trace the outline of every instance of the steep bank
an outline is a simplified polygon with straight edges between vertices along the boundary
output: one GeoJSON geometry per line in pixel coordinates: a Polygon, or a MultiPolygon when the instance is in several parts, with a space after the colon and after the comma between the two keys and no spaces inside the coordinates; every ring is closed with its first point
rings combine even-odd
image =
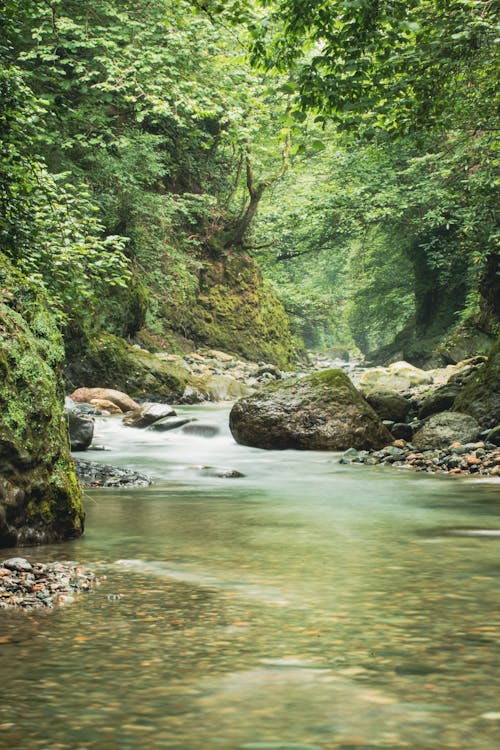
{"type": "Polygon", "coordinates": [[[64,354],[61,338],[44,301],[30,284],[0,254],[0,546],[41,543],[79,536],[83,530],[83,513],[79,488],[70,455],[66,424],[63,415],[61,377],[64,354]]]}

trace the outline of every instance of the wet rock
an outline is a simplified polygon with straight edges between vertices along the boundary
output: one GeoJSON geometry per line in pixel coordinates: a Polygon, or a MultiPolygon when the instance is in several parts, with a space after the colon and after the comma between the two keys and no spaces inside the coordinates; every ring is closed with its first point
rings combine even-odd
{"type": "Polygon", "coordinates": [[[75,459],[75,467],[77,475],[82,485],[87,488],[94,487],[140,487],[152,485],[152,479],[148,476],[135,471],[81,459],[75,459]]]}
{"type": "Polygon", "coordinates": [[[202,476],[221,478],[243,478],[245,475],[238,471],[233,469],[208,466],[195,467],[202,476]]]}
{"type": "Polygon", "coordinates": [[[444,413],[432,415],[426,420],[424,424],[414,435],[412,441],[416,448],[422,450],[436,448],[442,448],[450,445],[453,441],[457,441],[461,443],[472,442],[479,436],[480,431],[480,427],[474,418],[466,414],[462,414],[454,412],[444,412],[444,413]]]}
{"type": "Polygon", "coordinates": [[[366,399],[382,420],[389,420],[393,422],[404,422],[410,410],[411,406],[410,401],[395,391],[374,391],[367,394],[366,399]]]}
{"type": "Polygon", "coordinates": [[[94,420],[92,416],[80,413],[76,408],[69,410],[64,410],[68,425],[71,449],[73,451],[84,451],[91,445],[94,433],[94,420]]]}
{"type": "Polygon", "coordinates": [[[500,425],[499,425],[490,430],[487,434],[487,438],[488,442],[492,443],[497,446],[500,446],[500,425]]]}
{"type": "Polygon", "coordinates": [[[443,412],[449,409],[453,406],[455,400],[459,393],[461,388],[458,383],[450,383],[438,388],[424,399],[420,407],[418,415],[419,419],[424,419],[430,415],[443,412]]]}
{"type": "Polygon", "coordinates": [[[500,337],[491,351],[487,362],[482,366],[467,380],[456,399],[453,407],[456,411],[471,415],[485,428],[493,428],[500,423],[500,337]]]}
{"type": "Polygon", "coordinates": [[[344,450],[350,447],[359,449],[379,447],[391,441],[391,436],[374,411],[355,388],[345,373],[340,370],[329,370],[298,379],[293,378],[269,385],[253,395],[238,401],[230,412],[230,428],[236,442],[257,447],[281,449],[292,448],[310,450],[344,450]]]}
{"type": "Polygon", "coordinates": [[[106,399],[92,399],[90,403],[95,409],[101,413],[103,412],[109,414],[122,414],[123,410],[118,405],[111,401],[106,399]]]}
{"type": "Polygon", "coordinates": [[[217,426],[212,424],[195,421],[191,421],[189,424],[185,424],[182,428],[182,432],[186,434],[198,436],[208,438],[216,436],[220,433],[220,428],[217,426]]]}
{"type": "Polygon", "coordinates": [[[145,428],[162,419],[177,416],[176,412],[172,407],[167,404],[153,403],[145,403],[138,409],[124,416],[122,421],[125,426],[140,428],[145,428]]]}
{"type": "Polygon", "coordinates": [[[139,404],[123,392],[109,388],[88,388],[85,387],[76,389],[69,397],[76,402],[80,402],[91,403],[93,399],[104,399],[110,401],[118,406],[123,412],[137,410],[140,408],[139,404]]]}
{"type": "Polygon", "coordinates": [[[195,418],[182,417],[178,416],[173,417],[166,417],[157,421],[150,425],[149,429],[162,432],[177,429],[184,426],[191,422],[195,421],[195,418]]]}
{"type": "Polygon", "coordinates": [[[25,558],[19,557],[15,557],[3,561],[2,566],[4,568],[11,571],[24,572],[31,572],[33,568],[31,564],[25,558]]]}
{"type": "Polygon", "coordinates": [[[395,439],[402,439],[406,441],[411,441],[414,433],[414,430],[411,424],[403,423],[394,423],[390,429],[391,433],[395,439]]]}
{"type": "Polygon", "coordinates": [[[370,392],[373,391],[403,391],[408,390],[413,387],[433,383],[433,378],[431,374],[412,365],[407,362],[401,361],[392,364],[385,368],[379,367],[368,370],[362,374],[359,380],[359,386],[362,391],[370,392]]]}

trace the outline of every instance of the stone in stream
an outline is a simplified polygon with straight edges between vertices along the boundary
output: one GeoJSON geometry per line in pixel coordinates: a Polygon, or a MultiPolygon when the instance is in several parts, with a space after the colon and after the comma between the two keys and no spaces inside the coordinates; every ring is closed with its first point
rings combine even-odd
{"type": "Polygon", "coordinates": [[[153,403],[148,403],[142,405],[140,408],[129,413],[123,417],[122,421],[125,426],[140,428],[145,428],[163,419],[170,417],[176,417],[177,413],[169,404],[153,403]]]}
{"type": "Polygon", "coordinates": [[[245,475],[238,471],[233,469],[216,467],[208,466],[199,466],[195,467],[189,467],[197,471],[203,476],[221,478],[243,478],[245,475]]]}
{"type": "Polygon", "coordinates": [[[334,450],[379,448],[392,442],[392,437],[375,412],[356,389],[343,370],[328,370],[302,378],[292,378],[268,385],[258,392],[237,402],[230,412],[230,429],[236,441],[242,444],[271,449],[334,450]]]}
{"type": "Polygon", "coordinates": [[[129,487],[133,486],[142,487],[152,485],[151,477],[132,470],[89,461],[81,459],[75,459],[75,468],[78,478],[84,487],[129,487]]]}
{"type": "Polygon", "coordinates": [[[220,429],[218,426],[208,423],[194,421],[191,423],[187,424],[182,428],[182,432],[186,434],[198,436],[208,438],[216,436],[220,433],[220,429]]]}
{"type": "Polygon", "coordinates": [[[84,451],[91,445],[94,433],[94,420],[92,416],[81,413],[79,410],[71,408],[69,409],[65,408],[65,414],[68,425],[71,449],[73,451],[84,451]]]}
{"type": "Polygon", "coordinates": [[[139,404],[123,392],[109,388],[96,388],[83,387],[75,390],[70,396],[73,401],[89,403],[94,399],[104,399],[110,401],[118,406],[123,411],[127,411],[136,410],[140,408],[139,404]]]}
{"type": "Polygon", "coordinates": [[[195,418],[191,418],[176,416],[172,416],[170,417],[166,417],[159,420],[150,425],[149,429],[157,431],[168,431],[180,428],[189,423],[195,421],[195,418]]]}

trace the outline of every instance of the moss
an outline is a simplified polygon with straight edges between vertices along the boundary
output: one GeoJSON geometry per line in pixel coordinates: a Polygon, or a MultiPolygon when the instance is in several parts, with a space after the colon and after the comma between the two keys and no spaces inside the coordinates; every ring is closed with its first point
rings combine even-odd
{"type": "Polygon", "coordinates": [[[0,381],[0,462],[2,474],[2,485],[0,492],[0,544],[23,543],[54,540],[81,533],[84,524],[80,490],[75,478],[69,448],[66,424],[63,418],[62,389],[59,377],[63,362],[63,351],[61,337],[44,299],[34,294],[28,283],[28,293],[10,296],[5,290],[9,287],[23,290],[21,275],[0,254],[0,276],[5,287],[0,304],[0,367],[2,374],[0,381]]]}
{"type": "Polygon", "coordinates": [[[453,406],[453,410],[471,415],[485,428],[495,427],[500,421],[500,337],[491,350],[486,364],[477,371],[467,382],[456,398],[453,406]]]}
{"type": "Polygon", "coordinates": [[[66,376],[69,388],[86,387],[106,387],[118,389],[138,399],[177,400],[183,393],[187,384],[196,385],[195,381],[182,369],[170,363],[164,362],[154,355],[142,349],[130,345],[122,339],[109,333],[102,333],[93,340],[87,341],[84,351],[68,365],[66,376]]]}
{"type": "MultiPolygon", "coordinates": [[[[208,263],[204,257],[197,277],[192,273],[189,284],[183,284],[181,288],[172,285],[156,288],[154,293],[160,304],[154,334],[168,339],[170,331],[190,342],[226,351],[254,361],[264,360],[274,363],[283,368],[289,367],[295,358],[294,343],[290,332],[286,313],[268,285],[263,280],[262,275],[255,261],[246,252],[222,251],[208,263]]],[[[164,279],[170,279],[167,273],[164,279]]]]}

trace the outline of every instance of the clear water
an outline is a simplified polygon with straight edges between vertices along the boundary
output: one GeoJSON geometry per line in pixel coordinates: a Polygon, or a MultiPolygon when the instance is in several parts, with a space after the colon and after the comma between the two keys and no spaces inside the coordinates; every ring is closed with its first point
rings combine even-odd
{"type": "Polygon", "coordinates": [[[227,430],[227,408],[210,406],[182,409],[221,427],[221,435],[211,438],[126,429],[114,418],[98,422],[99,442],[113,446],[113,451],[87,454],[88,458],[150,472],[157,484],[148,489],[87,491],[87,534],[75,543],[24,550],[32,560],[71,559],[87,563],[106,578],[95,592],[51,613],[2,613],[0,621],[0,748],[49,750],[174,748],[178,750],[367,750],[377,748],[423,750],[492,750],[500,746],[499,535],[479,532],[500,530],[498,481],[483,482],[430,477],[402,470],[339,465],[336,454],[262,451],[235,445],[227,430]],[[196,467],[204,465],[236,469],[246,475],[238,480],[208,477],[196,467]]]}

